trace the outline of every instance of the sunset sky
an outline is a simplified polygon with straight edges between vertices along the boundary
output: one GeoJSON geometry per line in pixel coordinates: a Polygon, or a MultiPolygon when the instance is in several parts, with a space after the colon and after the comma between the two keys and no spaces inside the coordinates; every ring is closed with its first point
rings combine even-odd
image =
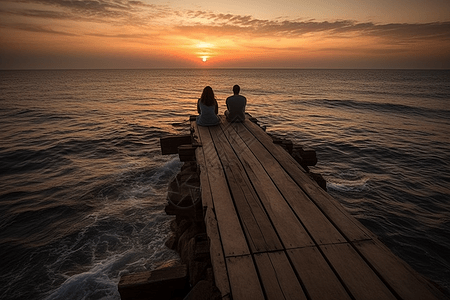
{"type": "Polygon", "coordinates": [[[425,68],[450,69],[450,0],[445,0],[272,0],[185,0],[181,1],[145,0],[0,0],[0,69],[145,68],[367,68],[425,68]]]}

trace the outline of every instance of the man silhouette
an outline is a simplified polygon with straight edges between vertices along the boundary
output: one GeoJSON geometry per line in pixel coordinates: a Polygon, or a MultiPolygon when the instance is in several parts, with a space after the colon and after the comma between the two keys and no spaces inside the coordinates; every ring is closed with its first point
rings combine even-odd
{"type": "Polygon", "coordinates": [[[245,109],[247,101],[245,97],[241,95],[239,95],[240,90],[240,86],[238,85],[234,85],[233,87],[233,91],[234,95],[227,98],[226,100],[227,110],[225,111],[225,115],[228,121],[235,122],[243,122],[245,119],[245,109]]]}

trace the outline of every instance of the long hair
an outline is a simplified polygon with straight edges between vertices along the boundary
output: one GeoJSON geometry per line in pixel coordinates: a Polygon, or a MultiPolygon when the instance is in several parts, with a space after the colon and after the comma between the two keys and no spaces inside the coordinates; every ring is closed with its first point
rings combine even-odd
{"type": "Polygon", "coordinates": [[[213,91],[211,87],[210,86],[206,86],[203,91],[201,96],[200,100],[203,104],[207,106],[211,106],[215,105],[216,101],[216,99],[213,91]]]}

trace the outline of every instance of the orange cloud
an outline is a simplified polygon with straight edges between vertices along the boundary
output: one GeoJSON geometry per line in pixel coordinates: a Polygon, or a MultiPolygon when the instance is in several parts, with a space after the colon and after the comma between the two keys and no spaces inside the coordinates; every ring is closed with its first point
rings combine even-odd
{"type": "Polygon", "coordinates": [[[337,20],[323,21],[280,18],[272,19],[260,19],[247,15],[225,14],[199,10],[178,10],[165,5],[148,4],[142,1],[108,0],[80,0],[76,1],[60,0],[21,0],[17,1],[3,1],[0,10],[1,68],[16,68],[19,54],[31,62],[36,54],[47,57],[58,57],[58,67],[64,67],[64,57],[77,57],[77,61],[87,61],[81,66],[86,67],[101,56],[105,66],[111,66],[111,60],[115,60],[114,65],[125,67],[132,63],[141,67],[189,67],[206,66],[201,60],[207,58],[207,66],[214,67],[359,67],[395,67],[394,61],[402,62],[397,66],[422,67],[427,60],[432,67],[450,68],[450,22],[380,24],[372,22],[360,22],[353,20],[337,20]]]}

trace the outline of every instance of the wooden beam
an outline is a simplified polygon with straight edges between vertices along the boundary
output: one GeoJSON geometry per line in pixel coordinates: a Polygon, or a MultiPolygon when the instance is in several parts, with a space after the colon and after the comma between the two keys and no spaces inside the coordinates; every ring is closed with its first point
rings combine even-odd
{"type": "Polygon", "coordinates": [[[269,176],[265,171],[261,164],[245,144],[236,132],[246,129],[239,123],[228,123],[224,122],[223,128],[233,147],[236,153],[239,153],[239,157],[257,193],[259,198],[271,220],[283,244],[286,249],[292,248],[303,247],[313,245],[313,243],[302,224],[297,218],[276,187],[269,176]]]}
{"type": "MultiPolygon", "coordinates": [[[[235,134],[242,138],[255,156],[260,161],[264,161],[263,170],[262,172],[266,172],[289,205],[289,210],[293,210],[298,218],[309,233],[316,244],[321,244],[340,243],[345,242],[345,239],[323,213],[318,208],[314,202],[305,194],[297,184],[286,172],[279,164],[278,162],[267,150],[245,127],[236,130],[235,134]]],[[[258,179],[262,178],[261,172],[258,172],[258,179]]],[[[236,129],[236,126],[229,126],[232,127],[236,129]]],[[[284,155],[289,156],[286,152],[284,155]]]]}
{"type": "MultiPolygon", "coordinates": [[[[197,165],[197,170],[201,173],[199,174],[202,200],[202,204],[205,211],[207,207],[214,208],[212,198],[211,190],[209,181],[208,176],[208,172],[206,164],[205,157],[203,153],[203,150],[201,146],[196,148],[195,153],[197,165]]],[[[193,137],[194,142],[198,145],[202,144],[201,138],[198,131],[198,126],[195,119],[191,121],[191,133],[193,137]]]]}
{"type": "Polygon", "coordinates": [[[213,203],[218,223],[218,227],[223,245],[225,257],[250,254],[249,249],[236,212],[223,169],[215,148],[208,127],[198,126],[198,131],[203,142],[202,151],[198,153],[204,156],[208,173],[207,173],[211,191],[213,203]]]}
{"type": "Polygon", "coordinates": [[[180,160],[181,161],[183,162],[188,161],[195,161],[195,151],[197,147],[196,147],[191,144],[185,144],[178,146],[178,152],[180,160]]]}
{"type": "Polygon", "coordinates": [[[277,160],[282,167],[289,175],[301,188],[305,193],[324,213],[327,217],[336,227],[340,229],[341,234],[349,241],[364,240],[377,238],[353,217],[333,198],[319,187],[316,182],[307,176],[301,166],[289,155],[281,148],[273,144],[271,139],[264,131],[254,124],[249,121],[245,121],[244,124],[248,129],[264,146],[277,160]]]}
{"type": "Polygon", "coordinates": [[[168,136],[160,138],[160,143],[162,155],[177,154],[178,152],[178,148],[180,145],[187,144],[191,144],[191,135],[179,135],[174,136],[168,136]]]}
{"type": "Polygon", "coordinates": [[[212,137],[224,169],[235,206],[239,216],[252,253],[264,251],[271,251],[284,249],[271,223],[262,206],[254,189],[243,168],[220,127],[217,126],[210,129],[212,137]]]}
{"type": "Polygon", "coordinates": [[[205,222],[210,245],[210,253],[211,261],[213,268],[215,282],[216,286],[221,292],[222,298],[230,294],[230,286],[227,271],[226,264],[219,232],[216,217],[211,207],[208,207],[206,211],[205,222]]]}
{"type": "Polygon", "coordinates": [[[307,247],[298,249],[286,250],[287,254],[293,265],[295,270],[304,286],[311,300],[333,300],[337,299],[342,300],[350,300],[351,298],[343,286],[334,272],[320,252],[317,247],[307,247]]]}
{"type": "Polygon", "coordinates": [[[252,258],[250,255],[243,255],[245,256],[230,257],[226,259],[229,276],[230,280],[231,288],[231,295],[233,300],[261,300],[265,299],[252,258]]]}
{"type": "Polygon", "coordinates": [[[131,274],[122,276],[118,285],[118,289],[121,299],[126,300],[142,300],[154,297],[158,299],[171,299],[175,290],[185,291],[188,289],[187,266],[185,265],[178,266],[131,274]]]}
{"type": "Polygon", "coordinates": [[[284,251],[256,254],[255,259],[256,264],[267,299],[279,299],[306,300],[307,298],[284,251]]]}
{"type": "Polygon", "coordinates": [[[377,300],[381,299],[386,300],[393,300],[397,299],[379,277],[357,252],[347,243],[342,244],[320,246],[321,250],[343,283],[355,299],[368,300],[377,300]]]}

